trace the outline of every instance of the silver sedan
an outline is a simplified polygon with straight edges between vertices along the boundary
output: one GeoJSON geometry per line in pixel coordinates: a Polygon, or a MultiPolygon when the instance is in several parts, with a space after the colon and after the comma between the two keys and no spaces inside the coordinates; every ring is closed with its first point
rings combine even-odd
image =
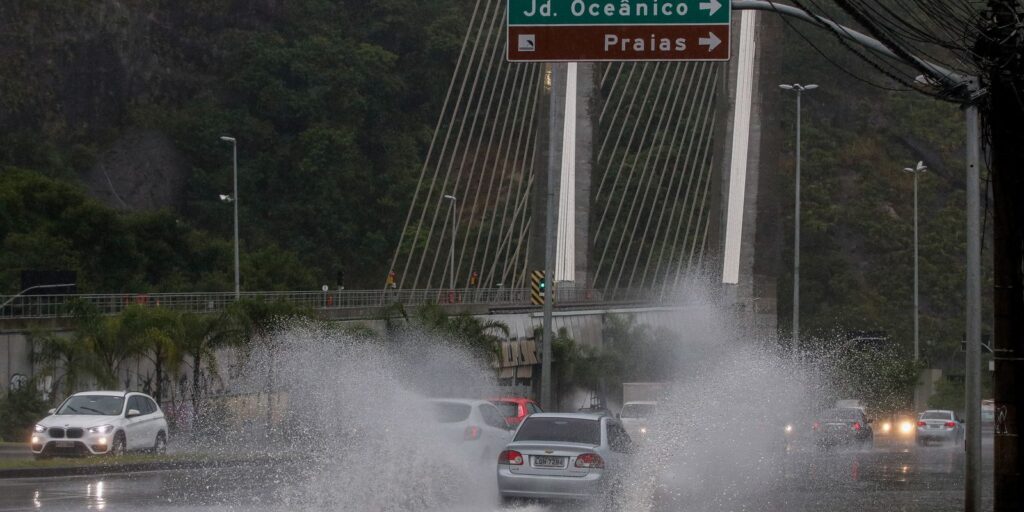
{"type": "Polygon", "coordinates": [[[513,440],[499,456],[497,474],[498,488],[504,502],[519,499],[554,499],[585,500],[604,497],[615,499],[620,483],[620,479],[629,460],[629,454],[633,451],[632,441],[620,421],[606,416],[580,413],[541,413],[528,416],[518,429],[513,440]]]}
{"type": "Polygon", "coordinates": [[[927,410],[921,414],[917,426],[916,437],[918,445],[926,445],[929,441],[946,442],[957,444],[963,442],[965,430],[962,421],[953,410],[927,410]]]}

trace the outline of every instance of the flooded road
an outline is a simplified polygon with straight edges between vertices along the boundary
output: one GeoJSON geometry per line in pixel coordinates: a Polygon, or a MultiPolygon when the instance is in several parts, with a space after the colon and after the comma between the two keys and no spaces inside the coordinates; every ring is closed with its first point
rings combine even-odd
{"type": "MultiPolygon", "coordinates": [[[[746,496],[741,490],[724,501],[688,500],[684,497],[660,497],[653,510],[714,511],[718,510],[799,511],[838,511],[885,510],[899,512],[938,512],[963,510],[963,451],[950,447],[922,447],[880,444],[870,451],[799,451],[789,454],[779,469],[783,475],[769,492],[757,492],[746,496]]],[[[328,501],[307,502],[306,497],[291,490],[302,485],[300,474],[283,467],[275,471],[259,471],[249,468],[158,472],[92,477],[35,479],[15,479],[0,481],[0,511],[65,510],[161,511],[334,510],[328,501]]],[[[444,510],[486,511],[501,510],[496,497],[490,502],[479,497],[478,489],[466,489],[466,503],[450,503],[444,510]]],[[[378,510],[424,510],[414,503],[400,502],[381,496],[378,510]]],[[[571,510],[585,508],[569,504],[518,505],[515,510],[544,511],[571,510]]],[[[986,510],[991,509],[991,458],[986,456],[985,473],[986,496],[984,503],[986,510]]],[[[340,498],[346,494],[342,489],[325,489],[326,493],[340,498]]],[[[990,453],[992,445],[989,437],[983,447],[990,453]]]]}

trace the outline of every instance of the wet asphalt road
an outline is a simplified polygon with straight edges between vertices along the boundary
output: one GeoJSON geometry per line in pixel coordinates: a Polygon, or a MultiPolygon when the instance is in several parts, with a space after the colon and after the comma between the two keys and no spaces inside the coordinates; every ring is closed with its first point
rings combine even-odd
{"type": "MultiPolygon", "coordinates": [[[[787,457],[776,484],[769,490],[745,495],[741,492],[727,500],[717,502],[705,500],[662,504],[664,510],[754,510],[759,512],[834,511],[939,512],[963,510],[963,447],[918,447],[880,443],[870,451],[837,450],[826,454],[811,450],[796,451],[787,457]]],[[[0,480],[0,511],[51,510],[182,510],[224,511],[245,510],[331,510],[330,505],[301,505],[301,500],[280,490],[289,488],[291,471],[262,471],[257,479],[251,469],[232,469],[173,471],[90,477],[0,480]]],[[[985,440],[985,509],[991,510],[991,441],[985,440]]],[[[496,510],[498,505],[476,503],[445,510],[496,510]]],[[[523,506],[530,511],[571,509],[577,507],[545,506],[523,506]]],[[[384,500],[380,509],[390,509],[384,500]]]]}

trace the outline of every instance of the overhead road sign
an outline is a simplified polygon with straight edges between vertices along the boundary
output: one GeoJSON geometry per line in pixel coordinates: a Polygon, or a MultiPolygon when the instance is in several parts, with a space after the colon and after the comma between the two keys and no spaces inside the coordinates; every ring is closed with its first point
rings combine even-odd
{"type": "Polygon", "coordinates": [[[730,59],[731,0],[508,0],[508,60],[515,62],[629,61],[724,61],[730,59]]]}

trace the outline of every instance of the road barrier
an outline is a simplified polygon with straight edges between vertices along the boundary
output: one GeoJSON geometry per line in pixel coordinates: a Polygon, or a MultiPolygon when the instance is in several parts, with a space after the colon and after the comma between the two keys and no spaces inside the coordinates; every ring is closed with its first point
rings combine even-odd
{"type": "MultiPolygon", "coordinates": [[[[408,289],[268,292],[242,292],[240,299],[280,302],[312,310],[331,310],[385,307],[394,304],[409,306],[436,304],[482,305],[500,307],[534,307],[531,302],[531,290],[526,288],[464,288],[460,289],[408,289]]],[[[78,301],[93,304],[102,314],[117,314],[130,306],[159,307],[182,311],[201,313],[222,311],[237,300],[233,292],[209,293],[140,293],[0,296],[0,319],[38,319],[71,317],[69,305],[78,301]]],[[[564,286],[554,289],[556,304],[563,305],[605,304],[610,302],[627,303],[671,303],[672,298],[659,291],[636,289],[600,290],[564,286]]]]}

